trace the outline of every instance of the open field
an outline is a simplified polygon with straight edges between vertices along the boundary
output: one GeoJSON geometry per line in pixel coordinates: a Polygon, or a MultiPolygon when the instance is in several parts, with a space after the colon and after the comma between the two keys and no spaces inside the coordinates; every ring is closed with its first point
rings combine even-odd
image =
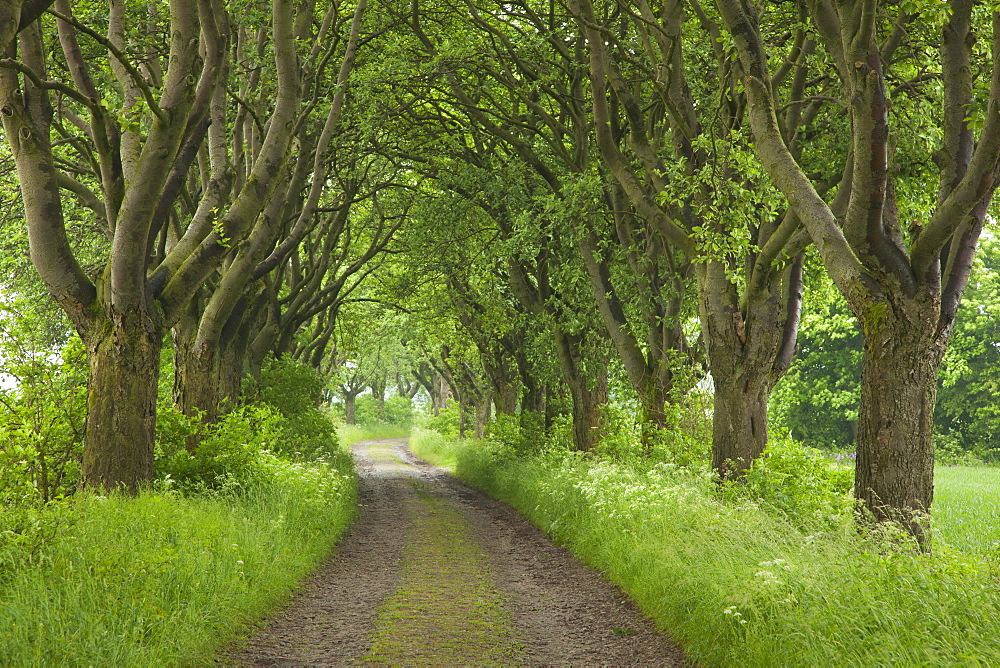
{"type": "Polygon", "coordinates": [[[937,466],[935,474],[935,500],[933,506],[934,525],[936,529],[935,539],[940,547],[964,551],[984,558],[995,559],[1000,555],[1000,467],[937,466]]]}

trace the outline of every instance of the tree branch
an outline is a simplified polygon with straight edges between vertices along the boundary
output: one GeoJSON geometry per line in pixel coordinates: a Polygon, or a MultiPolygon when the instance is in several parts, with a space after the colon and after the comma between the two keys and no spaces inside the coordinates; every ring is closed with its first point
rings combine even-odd
{"type": "Polygon", "coordinates": [[[80,22],[74,17],[49,8],[46,12],[77,29],[90,37],[107,49],[119,62],[142,93],[148,107],[155,116],[163,122],[167,121],[142,73],[130,63],[122,51],[115,46],[109,39],[80,22]]]}

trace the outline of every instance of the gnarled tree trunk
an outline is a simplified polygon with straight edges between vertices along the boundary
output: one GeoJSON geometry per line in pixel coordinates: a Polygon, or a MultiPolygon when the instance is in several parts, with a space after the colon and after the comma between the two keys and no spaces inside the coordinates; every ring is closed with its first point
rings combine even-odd
{"type": "Polygon", "coordinates": [[[134,493],[153,478],[154,448],[159,361],[163,335],[151,322],[146,314],[137,311],[126,313],[113,312],[110,318],[94,324],[85,334],[90,372],[87,391],[87,412],[82,476],[85,487],[105,491],[124,491],[134,493]]]}
{"type": "Polygon", "coordinates": [[[788,294],[782,295],[780,280],[765,281],[758,290],[748,296],[747,316],[740,310],[735,290],[721,262],[711,261],[698,266],[699,309],[709,365],[715,385],[712,452],[713,468],[723,480],[740,477],[763,451],[768,441],[767,406],[771,391],[788,366],[797,331],[801,276],[801,263],[787,268],[784,280],[788,294]]]}
{"type": "Polygon", "coordinates": [[[772,385],[770,380],[757,374],[739,374],[716,382],[714,400],[712,459],[713,468],[723,480],[737,477],[748,470],[753,461],[759,457],[768,443],[767,405],[772,385]]]}
{"type": "MultiPolygon", "coordinates": [[[[876,521],[891,521],[901,523],[922,545],[926,543],[925,520],[933,499],[934,454],[933,439],[933,421],[938,371],[947,343],[943,336],[936,336],[934,326],[914,326],[914,317],[920,317],[914,308],[905,318],[889,312],[877,317],[865,327],[865,346],[862,369],[855,496],[876,521]]],[[[936,321],[935,306],[931,321],[936,321]]]]}
{"type": "Polygon", "coordinates": [[[474,437],[478,439],[482,439],[486,436],[487,426],[491,418],[492,397],[490,392],[486,392],[482,396],[478,397],[475,406],[474,437]]]}

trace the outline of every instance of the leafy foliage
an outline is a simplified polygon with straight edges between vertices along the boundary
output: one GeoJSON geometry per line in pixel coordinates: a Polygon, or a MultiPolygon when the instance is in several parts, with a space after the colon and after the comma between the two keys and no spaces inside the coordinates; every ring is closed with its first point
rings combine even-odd
{"type": "Polygon", "coordinates": [[[996,435],[1000,432],[1000,245],[995,238],[983,239],[981,254],[977,257],[969,285],[965,292],[962,305],[956,319],[952,343],[943,361],[934,422],[939,433],[938,446],[947,455],[947,451],[956,449],[972,453],[979,458],[996,461],[1000,445],[996,435]]]}
{"type": "Polygon", "coordinates": [[[281,435],[273,438],[268,447],[275,452],[298,459],[335,458],[344,455],[338,444],[336,428],[328,414],[319,407],[324,397],[325,382],[315,369],[299,361],[286,357],[270,358],[266,361],[259,380],[252,394],[265,404],[274,408],[282,418],[279,427],[281,435]]]}
{"type": "Polygon", "coordinates": [[[411,422],[414,415],[412,402],[408,397],[394,396],[388,398],[380,404],[372,395],[363,395],[356,400],[355,417],[357,423],[361,425],[373,426],[378,424],[395,425],[405,425],[411,422]]]}
{"type": "Polygon", "coordinates": [[[853,443],[858,409],[862,337],[845,302],[827,281],[815,281],[804,306],[798,339],[798,356],[790,371],[779,383],[772,395],[770,407],[774,432],[787,434],[806,445],[827,449],[843,448],[853,443]]]}
{"type": "Polygon", "coordinates": [[[82,443],[87,367],[82,344],[77,336],[67,334],[64,320],[54,317],[50,303],[14,297],[0,306],[0,501],[9,506],[38,502],[44,503],[72,492],[77,484],[82,443]]]}
{"type": "Polygon", "coordinates": [[[772,439],[761,458],[755,460],[744,480],[725,482],[720,490],[723,498],[751,500],[779,512],[795,524],[806,528],[830,529],[842,526],[849,518],[854,505],[850,495],[853,485],[854,472],[852,468],[833,463],[821,452],[787,439],[772,439]]]}
{"type": "Polygon", "coordinates": [[[172,408],[161,408],[158,426],[156,469],[159,485],[165,489],[176,488],[188,493],[197,492],[240,489],[262,477],[259,458],[264,451],[271,449],[284,436],[282,426],[284,419],[275,409],[266,405],[252,405],[237,408],[220,419],[216,424],[204,426],[172,408]],[[192,441],[196,443],[193,449],[188,449],[192,441]]]}

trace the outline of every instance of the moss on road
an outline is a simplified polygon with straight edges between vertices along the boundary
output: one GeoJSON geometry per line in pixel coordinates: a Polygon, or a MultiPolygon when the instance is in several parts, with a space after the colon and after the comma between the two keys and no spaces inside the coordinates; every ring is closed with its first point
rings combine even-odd
{"type": "Polygon", "coordinates": [[[399,665],[508,665],[522,662],[521,645],[517,642],[513,624],[490,572],[486,554],[472,536],[469,524],[451,504],[437,496],[432,488],[418,479],[408,481],[416,496],[415,502],[407,505],[410,535],[403,557],[401,580],[396,592],[380,607],[371,650],[362,660],[367,663],[399,665]]]}

